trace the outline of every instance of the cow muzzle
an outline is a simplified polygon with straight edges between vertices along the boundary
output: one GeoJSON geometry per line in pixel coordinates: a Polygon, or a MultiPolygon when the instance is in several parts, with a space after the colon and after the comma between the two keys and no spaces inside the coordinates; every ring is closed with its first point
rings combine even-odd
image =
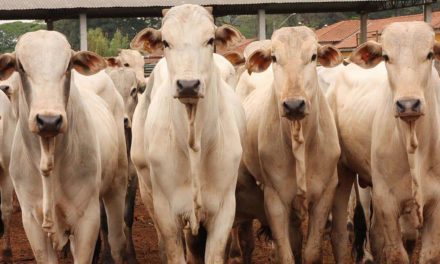
{"type": "Polygon", "coordinates": [[[423,115],[422,108],[422,101],[419,99],[407,98],[409,99],[401,99],[396,101],[396,117],[397,117],[403,120],[403,121],[410,122],[417,120],[419,117],[423,115]]]}
{"type": "Polygon", "coordinates": [[[194,80],[177,80],[176,85],[177,83],[177,88],[176,95],[175,97],[182,101],[184,103],[190,103],[194,101],[196,101],[200,98],[204,98],[200,92],[201,83],[200,80],[196,79],[194,80]]]}
{"type": "Polygon", "coordinates": [[[302,120],[307,114],[307,105],[304,99],[288,99],[290,100],[285,100],[282,104],[283,113],[283,117],[284,117],[290,120],[302,120]]]}
{"type": "Polygon", "coordinates": [[[53,137],[59,134],[63,123],[63,119],[62,115],[47,115],[37,114],[35,118],[36,126],[37,124],[38,135],[39,135],[46,138],[53,137]]]}

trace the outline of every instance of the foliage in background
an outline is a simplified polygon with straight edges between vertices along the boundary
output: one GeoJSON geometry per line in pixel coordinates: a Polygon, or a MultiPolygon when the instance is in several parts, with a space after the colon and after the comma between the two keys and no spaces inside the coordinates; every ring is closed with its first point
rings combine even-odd
{"type": "Polygon", "coordinates": [[[42,23],[27,23],[19,21],[8,23],[0,24],[0,53],[10,52],[14,51],[16,43],[21,35],[27,32],[34,31],[46,28],[46,25],[42,23]]]}
{"type": "Polygon", "coordinates": [[[88,30],[88,49],[102,56],[116,56],[118,53],[118,49],[125,48],[129,48],[129,40],[128,35],[123,36],[120,30],[118,28],[110,41],[107,36],[102,29],[103,28],[98,27],[98,28],[88,30]]]}
{"type": "MultiPolygon", "coordinates": [[[[95,51],[104,56],[109,56],[117,54],[118,48],[127,48],[129,42],[134,36],[138,32],[146,27],[160,28],[161,22],[161,18],[103,18],[101,19],[88,19],[88,38],[89,50],[95,51]]],[[[351,19],[359,19],[359,14],[355,13],[346,13],[335,12],[331,13],[319,13],[267,15],[267,22],[266,29],[267,37],[271,36],[273,31],[278,28],[284,26],[290,26],[305,25],[317,29],[322,27],[342,20],[351,19]]],[[[0,53],[9,52],[13,51],[19,36],[26,32],[44,29],[45,25],[43,21],[36,21],[30,23],[16,22],[0,24],[0,53]]],[[[252,38],[256,37],[258,28],[256,15],[230,15],[216,18],[216,25],[229,24],[236,26],[247,38],[252,38]]],[[[65,20],[59,20],[54,22],[54,29],[66,35],[74,50],[79,50],[80,43],[79,38],[79,23],[78,19],[67,19],[65,20]]],[[[369,18],[373,19],[421,13],[423,8],[419,6],[405,9],[383,11],[369,14],[369,18]]],[[[440,10],[440,2],[433,4],[434,11],[440,10]]]]}

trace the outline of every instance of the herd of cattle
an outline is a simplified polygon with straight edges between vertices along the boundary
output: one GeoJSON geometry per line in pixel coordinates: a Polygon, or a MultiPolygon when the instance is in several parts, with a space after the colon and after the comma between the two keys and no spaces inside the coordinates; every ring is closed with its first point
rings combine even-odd
{"type": "Polygon", "coordinates": [[[440,43],[435,42],[433,29],[424,22],[393,23],[381,34],[381,43],[370,41],[361,45],[345,61],[335,47],[319,44],[313,31],[305,26],[276,29],[270,40],[254,42],[242,54],[230,53],[224,57],[214,53],[215,46],[232,47],[244,38],[236,28],[226,25],[215,27],[211,8],[186,4],[165,10],[161,30],[146,28],[135,36],[131,43],[131,50],[121,50],[117,57],[104,58],[87,51],[74,52],[63,34],[42,30],[24,34],[18,41],[14,52],[0,55],[0,134],[0,157],[1,213],[4,229],[4,259],[11,261],[10,224],[14,189],[21,207],[23,225],[37,263],[58,263],[57,251],[69,246],[75,263],[90,263],[97,260],[95,245],[99,235],[103,239],[104,263],[137,263],[131,233],[135,197],[137,188],[155,226],[163,263],[223,263],[238,251],[241,263],[251,263],[254,241],[253,220],[257,219],[262,225],[260,232],[273,238],[276,263],[322,263],[323,238],[329,222],[334,259],[338,263],[409,263],[416,239],[421,239],[419,263],[440,263],[440,78],[433,66],[433,60],[440,60],[440,43]],[[165,58],[159,61],[148,80],[143,77],[143,58],[139,51],[152,52],[164,48],[165,58]],[[355,239],[350,239],[347,222],[354,226],[355,239]]]}

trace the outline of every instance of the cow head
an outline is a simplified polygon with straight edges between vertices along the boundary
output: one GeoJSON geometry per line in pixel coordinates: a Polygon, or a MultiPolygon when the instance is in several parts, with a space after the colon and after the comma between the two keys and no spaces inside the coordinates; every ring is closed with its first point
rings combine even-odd
{"type": "Polygon", "coordinates": [[[426,105],[425,95],[425,89],[431,73],[433,59],[440,59],[440,43],[435,43],[434,36],[434,32],[428,24],[423,22],[403,22],[399,23],[394,23],[385,28],[382,34],[380,43],[369,41],[359,46],[351,55],[350,61],[364,68],[370,68],[374,67],[381,62],[385,62],[389,82],[393,95],[395,112],[395,116],[405,121],[410,122],[414,121],[424,114],[426,105]]]}
{"type": "Polygon", "coordinates": [[[144,75],[144,67],[145,63],[143,55],[138,51],[136,50],[124,49],[120,49],[118,57],[116,57],[117,61],[116,61],[120,66],[133,69],[136,75],[137,83],[139,91],[144,91],[146,86],[146,83],[144,75]]]}
{"type": "Polygon", "coordinates": [[[141,49],[150,53],[159,48],[163,48],[167,64],[171,82],[175,89],[175,97],[185,104],[193,104],[197,103],[198,99],[204,97],[206,89],[211,77],[211,73],[214,66],[213,54],[214,50],[214,45],[226,46],[235,44],[243,38],[240,32],[236,29],[230,26],[225,25],[220,27],[215,26],[211,10],[200,6],[186,4],[179,6],[173,7],[165,13],[162,24],[162,28],[158,30],[147,28],[143,30],[135,36],[131,43],[131,47],[135,49],[141,49]]]}
{"type": "Polygon", "coordinates": [[[0,56],[0,81],[9,78],[15,70],[19,73],[23,89],[24,97],[29,108],[29,117],[28,122],[30,131],[41,136],[43,138],[50,138],[67,131],[67,119],[66,110],[70,92],[70,83],[71,70],[74,69],[80,73],[86,75],[90,75],[98,72],[106,67],[105,60],[92,52],[73,52],[66,38],[61,34],[57,32],[40,30],[35,32],[26,33],[20,38],[17,44],[15,53],[9,54],[4,54],[0,56]]]}
{"type": "Polygon", "coordinates": [[[130,68],[119,68],[121,69],[114,70],[109,72],[109,75],[113,81],[118,91],[121,95],[124,101],[125,108],[124,113],[124,125],[126,129],[131,128],[131,124],[134,111],[138,101],[138,95],[139,89],[137,83],[136,74],[134,70],[130,68]]]}
{"type": "Polygon", "coordinates": [[[247,59],[246,66],[249,73],[264,71],[272,64],[274,76],[274,88],[280,104],[281,115],[291,120],[301,120],[309,113],[311,100],[315,94],[318,86],[316,68],[317,62],[326,67],[333,67],[340,63],[342,59],[340,52],[335,48],[331,46],[322,46],[318,44],[316,36],[311,29],[303,26],[295,27],[282,28],[274,32],[270,44],[266,43],[252,52],[247,59]]]}

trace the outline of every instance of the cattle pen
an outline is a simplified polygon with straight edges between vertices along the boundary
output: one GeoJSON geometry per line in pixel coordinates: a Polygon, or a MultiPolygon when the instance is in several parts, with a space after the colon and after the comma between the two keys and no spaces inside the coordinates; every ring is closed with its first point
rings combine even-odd
{"type": "MultiPolygon", "coordinates": [[[[372,33],[368,31],[369,21],[371,21],[371,15],[378,12],[389,11],[389,10],[399,10],[399,9],[418,7],[424,11],[421,18],[420,15],[417,17],[420,20],[422,19],[430,25],[433,19],[433,6],[439,2],[436,0],[0,0],[0,20],[39,20],[47,31],[44,30],[44,32],[54,32],[54,23],[65,19],[78,20],[79,48],[81,50],[76,52],[71,52],[70,46],[66,45],[68,52],[64,52],[69,55],[66,55],[69,58],[69,62],[66,64],[67,70],[64,70],[62,77],[71,82],[71,69],[74,69],[84,75],[91,75],[99,72],[109,71],[105,73],[109,74],[110,71],[122,68],[128,71],[126,68],[130,68],[133,65],[121,59],[119,55],[114,57],[97,56],[95,59],[94,54],[92,52],[89,53],[90,48],[90,40],[88,41],[88,31],[90,28],[90,19],[105,18],[112,19],[114,18],[160,18],[166,15],[166,10],[183,4],[205,7],[208,12],[212,12],[213,22],[212,24],[216,26],[214,31],[214,38],[208,40],[203,39],[204,46],[199,48],[200,50],[212,44],[214,55],[221,57],[220,54],[227,58],[230,63],[223,68],[219,66],[218,72],[214,71],[215,78],[217,73],[219,76],[221,75],[222,81],[220,87],[227,85],[234,87],[234,91],[241,79],[241,74],[248,74],[249,77],[252,73],[260,74],[261,72],[264,72],[269,66],[279,62],[278,54],[276,55],[273,53],[266,54],[260,50],[268,51],[263,49],[263,44],[255,48],[253,47],[248,49],[251,51],[247,55],[245,49],[252,46],[251,44],[255,42],[261,41],[260,43],[268,44],[265,41],[271,42],[271,36],[268,33],[270,25],[268,24],[267,16],[276,14],[293,15],[297,13],[330,13],[330,12],[351,12],[357,20],[355,24],[347,20],[346,24],[355,25],[355,26],[347,27],[344,37],[356,43],[345,50],[333,50],[330,46],[336,43],[329,39],[327,43],[316,42],[318,52],[309,55],[307,63],[311,62],[322,68],[321,66],[334,66],[333,63],[336,65],[348,64],[352,66],[353,63],[361,64],[374,61],[369,56],[376,55],[375,52],[379,49],[378,46],[374,46],[367,51],[356,49],[363,44],[373,45],[369,40],[373,39],[370,35],[374,35],[374,42],[378,42],[384,26],[372,33]],[[236,33],[239,40],[233,48],[237,50],[222,49],[222,45],[228,46],[225,43],[230,41],[231,43],[234,36],[225,39],[223,44],[221,41],[217,42],[217,31],[215,30],[226,29],[215,25],[216,20],[228,15],[253,15],[256,16],[255,32],[257,33],[253,38],[246,39],[241,33],[236,33]],[[230,59],[226,56],[235,51],[239,50],[237,53],[241,53],[242,56],[236,60],[240,60],[240,62],[236,64],[232,61],[237,58],[230,59]],[[255,64],[264,64],[261,61],[265,58],[268,62],[262,66],[261,65],[252,65],[250,59],[255,58],[254,56],[259,56],[257,62],[254,62],[255,64]],[[351,52],[359,52],[355,53],[358,57],[350,57],[351,52]],[[321,58],[322,54],[329,56],[325,58],[321,58]],[[350,59],[343,59],[343,57],[350,57],[350,59]],[[72,53],[72,57],[70,57],[70,52],[72,53]],[[237,74],[237,78],[234,74],[237,74]],[[353,28],[356,27],[355,31],[353,28]]],[[[147,31],[138,33],[130,42],[130,48],[126,50],[136,50],[142,58],[142,83],[139,82],[139,69],[134,73],[130,72],[132,79],[130,84],[127,84],[129,91],[125,95],[121,92],[121,96],[115,96],[102,95],[98,93],[102,92],[103,90],[99,91],[99,87],[96,88],[97,91],[93,91],[104,98],[104,100],[99,100],[104,112],[108,111],[110,114],[107,115],[113,118],[113,116],[121,117],[121,122],[123,118],[123,127],[122,122],[113,124],[109,121],[116,129],[112,129],[118,132],[111,135],[117,135],[113,137],[120,137],[120,132],[125,136],[124,144],[121,143],[122,141],[116,141],[128,148],[121,151],[119,145],[112,150],[119,149],[113,153],[115,156],[112,160],[117,160],[115,167],[121,169],[123,165],[119,165],[126,161],[124,166],[128,166],[124,172],[136,174],[140,170],[138,166],[133,160],[133,165],[129,155],[133,155],[129,148],[132,148],[132,125],[135,123],[133,116],[136,106],[133,106],[130,114],[132,116],[127,116],[127,106],[124,109],[124,104],[127,96],[131,100],[138,104],[138,99],[140,103],[144,103],[149,106],[151,98],[150,97],[143,97],[144,99],[140,99],[141,95],[145,91],[149,93],[156,91],[157,87],[152,85],[157,85],[158,79],[164,83],[168,82],[160,78],[164,78],[164,75],[159,75],[161,73],[160,70],[153,76],[152,73],[157,65],[162,66],[160,69],[166,69],[169,71],[166,65],[160,65],[160,61],[165,61],[166,56],[164,50],[174,46],[165,39],[159,29],[146,29],[147,31]],[[117,152],[118,154],[123,152],[125,160],[115,154],[117,152]],[[154,81],[153,77],[156,78],[156,83],[149,82],[149,78],[154,81]],[[107,96],[112,98],[108,99],[107,96]],[[149,40],[151,43],[147,43],[149,40]],[[103,104],[101,101],[105,101],[103,104]]],[[[128,188],[134,188],[134,197],[129,198],[129,194],[127,194],[124,206],[128,207],[132,206],[133,213],[131,221],[130,230],[128,231],[125,229],[123,231],[126,235],[129,231],[133,244],[127,246],[131,246],[135,254],[135,260],[131,259],[127,262],[122,263],[136,264],[136,263],[157,264],[157,263],[166,263],[162,261],[168,257],[163,255],[163,247],[167,247],[161,244],[161,240],[157,238],[159,232],[157,227],[157,222],[161,222],[148,214],[155,210],[151,208],[154,206],[150,205],[143,196],[152,195],[153,192],[147,194],[141,191],[139,193],[139,185],[147,185],[141,181],[138,181],[137,175],[135,179],[136,183],[128,181],[128,188]],[[129,205],[129,202],[126,201],[132,199],[135,201],[134,205],[129,205]]],[[[196,81],[193,80],[185,80],[181,82],[179,79],[173,81],[177,87],[176,95],[173,95],[175,99],[185,105],[186,112],[183,114],[183,111],[178,113],[189,118],[184,121],[188,121],[188,126],[184,128],[188,130],[188,138],[185,138],[189,151],[188,153],[186,151],[185,154],[191,162],[196,158],[196,154],[200,145],[193,141],[197,140],[198,132],[194,132],[195,117],[197,108],[194,105],[197,105],[199,98],[205,98],[205,94],[202,94],[202,92],[207,92],[202,89],[199,90],[199,83],[205,84],[197,79],[196,81]],[[195,92],[197,96],[193,95],[186,97],[185,91],[187,93],[195,92]],[[193,103],[194,98],[197,98],[196,103],[193,103]],[[179,93],[182,93],[182,97],[179,93]]],[[[36,256],[38,252],[33,251],[29,240],[29,229],[23,228],[23,223],[25,220],[22,220],[22,208],[21,209],[16,197],[14,196],[13,213],[12,213],[11,230],[12,230],[11,241],[8,241],[12,246],[12,259],[10,249],[4,247],[3,255],[0,254],[0,263],[33,263],[36,262],[36,256]]],[[[182,217],[181,223],[184,228],[182,232],[179,234],[182,241],[175,242],[180,245],[179,243],[183,243],[183,246],[185,247],[185,258],[191,253],[188,245],[186,243],[191,243],[183,240],[188,239],[189,242],[191,240],[187,238],[199,232],[201,232],[202,235],[207,232],[205,229],[198,229],[202,219],[206,220],[209,214],[207,213],[203,214],[197,211],[202,209],[199,203],[202,198],[198,195],[206,189],[210,189],[204,185],[201,189],[198,174],[193,172],[191,167],[193,164],[190,163],[189,170],[192,177],[190,181],[191,194],[194,196],[190,199],[182,198],[182,201],[171,201],[179,205],[187,200],[191,201],[191,206],[193,206],[189,214],[187,211],[179,212],[179,217],[182,217]]],[[[14,105],[15,102],[18,105],[18,100],[27,100],[27,98],[32,98],[26,93],[21,94],[15,98],[13,95],[11,100],[11,91],[8,91],[13,86],[13,81],[7,82],[3,79],[3,75],[14,76],[10,74],[10,71],[15,71],[19,73],[16,74],[18,79],[14,79],[14,81],[19,80],[24,83],[24,86],[22,84],[16,86],[21,88],[20,89],[27,89],[27,87],[30,86],[28,79],[33,79],[25,76],[28,74],[15,54],[17,52],[0,54],[0,89],[5,93],[11,102],[11,115],[14,115],[19,120],[18,106],[14,105]],[[14,67],[13,70],[8,69],[7,67],[14,67]]],[[[255,238],[255,249],[252,257],[252,261],[248,263],[255,263],[256,264],[276,263],[275,259],[280,256],[275,256],[275,251],[280,249],[279,246],[271,240],[272,233],[269,231],[269,223],[257,222],[254,217],[251,227],[252,230],[259,230],[251,234],[252,237],[255,238]]],[[[49,128],[57,126],[56,137],[59,133],[61,125],[58,124],[43,124],[47,122],[39,117],[45,116],[39,113],[36,114],[35,121],[36,132],[41,138],[41,164],[39,165],[38,171],[44,176],[47,173],[44,169],[50,171],[54,169],[53,146],[56,138],[51,134],[53,131],[46,132],[46,135],[41,127],[44,125],[47,125],[49,128]]],[[[114,258],[114,254],[121,254],[121,259],[127,257],[124,255],[126,253],[116,252],[111,252],[108,240],[109,230],[104,229],[111,229],[107,227],[107,220],[105,220],[105,213],[100,216],[101,226],[105,226],[99,237],[104,237],[104,241],[98,239],[98,250],[102,250],[101,256],[99,257],[99,263],[107,264],[108,259],[114,258]],[[108,254],[106,257],[105,252],[106,249],[108,254]]],[[[332,239],[330,235],[331,223],[329,219],[325,228],[322,252],[323,260],[321,262],[326,264],[340,263],[334,259],[337,259],[337,254],[335,248],[332,249],[332,239]]],[[[289,127],[293,137],[289,138],[289,144],[291,144],[292,152],[299,156],[295,151],[306,151],[298,146],[305,141],[302,134],[303,130],[296,117],[289,117],[289,121],[292,121],[291,127],[289,127]]],[[[42,210],[41,218],[44,219],[42,226],[52,221],[50,219],[52,212],[46,208],[52,206],[47,204],[47,188],[52,188],[50,184],[53,184],[48,179],[43,177],[43,197],[45,197],[40,209],[42,210]]],[[[397,112],[400,109],[403,113],[397,113],[395,117],[397,121],[397,117],[401,118],[410,124],[409,132],[414,133],[414,120],[406,121],[405,111],[413,110],[416,108],[419,111],[419,104],[412,102],[411,106],[403,105],[408,102],[404,100],[397,100],[397,112]],[[404,102],[399,106],[400,101],[404,102]]],[[[63,264],[74,263],[73,259],[75,254],[73,249],[74,246],[68,247],[70,244],[59,249],[56,258],[60,260],[59,263],[63,264]]],[[[234,243],[238,243],[243,241],[238,241],[239,231],[231,231],[228,243],[232,243],[232,245],[227,244],[227,249],[234,248],[234,243]],[[237,241],[231,241],[236,239],[237,241]]],[[[244,263],[239,260],[240,254],[245,254],[242,252],[234,252],[232,249],[229,256],[230,258],[227,263],[230,264],[244,263]]],[[[413,155],[417,148],[417,138],[415,140],[413,134],[408,136],[408,141],[413,149],[408,148],[408,155],[413,155]]],[[[440,54],[440,47],[434,46],[432,53],[431,50],[427,56],[428,60],[436,60],[440,61],[440,55],[437,55],[437,53],[440,54]]],[[[56,248],[58,242],[58,237],[55,238],[56,242],[52,241],[54,234],[60,230],[53,231],[54,230],[49,228],[47,234],[49,234],[50,240],[56,248]]],[[[411,255],[415,264],[415,259],[419,257],[421,245],[420,239],[417,240],[416,254],[411,255]]],[[[69,212],[65,212],[55,206],[53,211],[63,215],[63,217],[69,216],[69,212]]],[[[71,230],[62,230],[64,232],[61,236],[61,241],[65,237],[70,238],[74,236],[70,234],[71,230]]],[[[302,204],[292,204],[288,205],[293,208],[296,207],[301,208],[298,211],[302,213],[303,208],[310,209],[302,204]]],[[[289,105],[283,100],[281,106],[285,112],[283,118],[288,116],[289,113],[285,114],[289,105]]],[[[304,172],[301,172],[301,167],[304,163],[295,166],[295,173],[305,175],[304,172]]],[[[236,131],[237,135],[234,134],[231,136],[231,141],[234,139],[234,135],[239,143],[242,139],[240,133],[236,131]]],[[[261,183],[261,179],[257,178],[254,179],[259,188],[264,189],[264,184],[261,183]]],[[[381,61],[388,62],[388,55],[379,56],[380,58],[374,58],[381,61]]],[[[300,225],[301,231],[310,232],[311,227],[307,226],[306,227],[300,225]]],[[[316,35],[325,34],[325,26],[316,32],[316,35]]],[[[67,118],[62,114],[59,119],[56,123],[61,120],[65,122],[65,119],[70,118],[69,114],[66,115],[67,118]]],[[[3,236],[4,226],[3,223],[0,224],[0,235],[3,236]]],[[[123,228],[126,228],[127,222],[130,222],[125,214],[124,219],[126,225],[123,225],[120,223],[123,228]]],[[[168,149],[174,150],[178,148],[172,145],[167,145],[168,149]]],[[[301,184],[297,178],[295,187],[299,189],[301,184]]],[[[240,104],[240,107],[245,103],[243,101],[236,100],[234,103],[240,104]]],[[[99,133],[105,133],[97,129],[97,139],[101,140],[99,133]]],[[[415,203],[421,198],[415,196],[420,194],[413,194],[415,203]]],[[[101,200],[101,214],[106,206],[101,200]]],[[[227,34],[232,34],[233,29],[226,28],[227,34]]],[[[349,243],[356,243],[354,237],[350,237],[349,243]]],[[[80,80],[77,85],[84,85],[88,80],[84,79],[82,84],[80,80]]],[[[356,191],[354,186],[351,195],[359,195],[359,193],[354,194],[356,191]]],[[[304,108],[309,106],[301,98],[304,108]]],[[[133,141],[137,143],[140,142],[146,145],[143,137],[141,141],[133,141]]],[[[0,121],[0,130],[4,129],[2,121],[0,121]]],[[[307,218],[302,216],[294,216],[301,218],[300,222],[307,218]]],[[[419,184],[414,183],[416,180],[412,179],[414,182],[411,182],[412,187],[419,184]]],[[[351,205],[354,209],[356,205],[355,202],[351,201],[351,205]]],[[[2,157],[0,157],[0,178],[1,178],[1,165],[2,157]]],[[[333,109],[327,109],[329,111],[329,116],[333,117],[333,114],[330,113],[333,109]]],[[[243,160],[238,159],[240,162],[237,162],[237,169],[243,160]]],[[[355,186],[357,183],[362,186],[363,182],[357,182],[358,180],[355,180],[355,186]]],[[[306,243],[303,240],[300,241],[303,243],[301,246],[305,248],[306,243]]],[[[143,167],[149,170],[149,173],[153,174],[148,166],[143,167]]],[[[290,262],[288,257],[283,260],[287,260],[283,264],[290,262]]],[[[421,221],[419,215],[413,218],[421,221]]],[[[2,131],[0,131],[0,141],[2,140],[2,131]]],[[[307,31],[307,34],[315,34],[315,31],[311,33],[307,31]]],[[[2,42],[2,35],[0,34],[0,43],[2,42]]],[[[292,220],[294,217],[288,221],[298,221],[298,219],[292,220]]],[[[141,128],[149,127],[142,123],[143,126],[141,128]]],[[[160,147],[159,140],[155,143],[160,147]]],[[[101,83],[105,83],[101,80],[95,81],[101,83]]],[[[192,241],[197,246],[198,241],[192,241]]],[[[358,248],[353,249],[353,255],[358,248]]],[[[293,252],[291,258],[292,261],[294,260],[293,252]]],[[[65,99],[65,104],[67,105],[68,100],[65,99]]],[[[349,212],[350,214],[356,214],[356,212],[349,212]]],[[[240,251],[241,244],[237,246],[240,251]]],[[[241,154],[241,147],[240,150],[236,152],[241,154]]],[[[70,92],[70,84],[67,90],[70,92]]],[[[307,114],[304,114],[304,109],[302,113],[305,117],[307,114]]],[[[99,148],[99,144],[93,146],[99,148]]],[[[299,159],[294,159],[296,162],[299,162],[299,159]]],[[[419,211],[416,209],[415,213],[416,215],[419,211]]],[[[113,239],[112,243],[117,244],[113,239]]],[[[110,87],[117,88],[116,85],[110,87]]],[[[149,111],[145,110],[145,115],[149,111]]],[[[411,215],[413,212],[409,208],[411,215]]],[[[342,36],[340,42],[343,42],[342,36]]],[[[423,54],[424,58],[426,57],[426,54],[423,54]]],[[[166,77],[169,77],[168,71],[166,77]]],[[[99,171],[102,169],[99,165],[99,171]]],[[[106,172],[116,174],[115,172],[106,172]]],[[[203,249],[203,254],[205,253],[205,249],[203,249]]],[[[323,85],[320,83],[316,86],[323,85]]],[[[31,125],[29,125],[31,128],[32,123],[29,121],[31,125]]],[[[44,38],[40,37],[44,42],[44,38]]],[[[34,114],[31,110],[30,114],[34,114]]],[[[335,134],[335,138],[339,137],[335,134]]],[[[0,188],[1,188],[1,180],[0,180],[0,188]]],[[[351,221],[350,224],[355,225],[351,221]]],[[[345,227],[348,231],[349,227],[345,227]]],[[[214,261],[211,263],[219,263],[214,261]]],[[[339,30],[334,29],[334,32],[339,30]]],[[[224,166],[225,171],[227,166],[224,166]]],[[[211,248],[216,247],[211,245],[211,248]]],[[[215,63],[221,64],[217,61],[215,63]]],[[[63,79],[63,86],[65,79],[63,79]]],[[[1,156],[1,149],[0,149],[0,156],[1,156]]],[[[295,259],[296,263],[299,261],[295,259]]],[[[107,135],[103,136],[104,139],[107,135]]],[[[101,156],[98,155],[100,160],[101,156]]],[[[435,34],[437,34],[437,28],[435,34]]],[[[275,85],[269,87],[275,87],[275,85]]],[[[0,116],[0,120],[3,118],[0,116]]],[[[2,145],[2,142],[0,142],[0,145],[2,145]]],[[[151,185],[151,182],[147,183],[151,185]]],[[[158,184],[156,181],[154,184],[158,184]]],[[[292,252],[294,245],[292,246],[292,252]]],[[[287,16],[286,21],[289,17],[287,16]]],[[[201,164],[197,163],[198,166],[201,164]]],[[[157,138],[160,138],[160,135],[157,138]]]]}

